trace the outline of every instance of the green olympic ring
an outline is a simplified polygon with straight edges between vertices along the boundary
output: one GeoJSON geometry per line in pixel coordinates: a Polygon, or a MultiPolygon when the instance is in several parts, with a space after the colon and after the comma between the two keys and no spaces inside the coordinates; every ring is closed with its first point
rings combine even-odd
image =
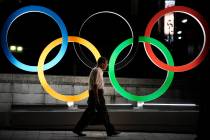
{"type": "MultiPolygon", "coordinates": [[[[131,93],[122,88],[116,78],[115,73],[115,63],[118,56],[121,52],[125,48],[133,43],[133,38],[131,38],[124,41],[116,47],[112,54],[110,58],[109,65],[109,70],[108,72],[111,83],[117,92],[121,95],[129,100],[136,101],[143,101],[141,102],[149,101],[153,100],[159,97],[165,93],[170,86],[174,77],[174,72],[170,71],[167,71],[167,75],[165,80],[161,87],[154,92],[148,95],[142,96],[134,95],[131,93]]],[[[144,42],[149,43],[153,45],[159,49],[163,54],[167,62],[170,66],[174,66],[174,62],[172,57],[170,53],[166,47],[162,43],[155,39],[150,37],[141,36],[138,38],[138,42],[144,42]]]]}

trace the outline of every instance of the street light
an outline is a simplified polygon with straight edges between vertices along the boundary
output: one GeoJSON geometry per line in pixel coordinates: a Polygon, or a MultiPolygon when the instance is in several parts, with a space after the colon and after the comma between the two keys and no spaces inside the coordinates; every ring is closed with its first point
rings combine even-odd
{"type": "Polygon", "coordinates": [[[184,19],[180,22],[185,23],[187,23],[188,20],[186,19],[184,19]]]}
{"type": "Polygon", "coordinates": [[[182,34],[182,31],[178,31],[177,34],[182,34]]]}
{"type": "Polygon", "coordinates": [[[182,38],[183,37],[179,36],[178,39],[181,40],[182,38]]]}
{"type": "Polygon", "coordinates": [[[17,52],[21,53],[23,51],[23,47],[21,46],[17,46],[17,52]]]}
{"type": "Polygon", "coordinates": [[[11,45],[10,47],[10,51],[16,53],[14,52],[21,53],[23,51],[23,47],[21,46],[11,45]]]}
{"type": "Polygon", "coordinates": [[[15,52],[16,50],[16,46],[12,45],[11,47],[10,45],[10,50],[11,52],[15,52]]]}

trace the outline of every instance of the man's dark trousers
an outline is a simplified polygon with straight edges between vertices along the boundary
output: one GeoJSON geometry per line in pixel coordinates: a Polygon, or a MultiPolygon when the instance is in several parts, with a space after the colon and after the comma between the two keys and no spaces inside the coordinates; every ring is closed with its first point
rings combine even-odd
{"type": "Polygon", "coordinates": [[[104,91],[102,90],[98,90],[98,96],[100,104],[96,104],[96,95],[95,97],[93,91],[89,90],[88,106],[86,110],[85,111],[77,124],[74,129],[74,130],[78,132],[82,132],[86,126],[94,121],[95,117],[102,117],[100,119],[105,127],[106,129],[107,134],[109,134],[115,131],[115,130],[112,124],[111,124],[105,103],[105,100],[103,95],[104,91]],[[97,113],[97,116],[96,115],[97,113]]]}

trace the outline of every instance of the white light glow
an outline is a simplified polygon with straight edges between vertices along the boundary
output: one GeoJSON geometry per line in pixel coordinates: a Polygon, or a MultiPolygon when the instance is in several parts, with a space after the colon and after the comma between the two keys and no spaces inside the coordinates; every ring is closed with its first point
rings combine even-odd
{"type": "Polygon", "coordinates": [[[74,106],[74,102],[67,102],[68,107],[73,107],[74,106]]]}
{"type": "Polygon", "coordinates": [[[143,107],[144,103],[145,102],[137,102],[137,107],[143,107]]]}
{"type": "Polygon", "coordinates": [[[178,31],[177,34],[182,34],[182,31],[178,31]]]}
{"type": "Polygon", "coordinates": [[[16,46],[12,45],[11,47],[10,45],[10,51],[16,51],[16,46]]]}
{"type": "Polygon", "coordinates": [[[185,23],[187,23],[188,20],[186,19],[184,19],[180,22],[185,23]]]}
{"type": "Polygon", "coordinates": [[[105,104],[107,105],[120,106],[131,106],[133,104],[105,104]]]}
{"type": "Polygon", "coordinates": [[[157,106],[183,106],[194,107],[198,105],[194,104],[172,104],[158,103],[146,103],[143,105],[157,106]]]}
{"type": "Polygon", "coordinates": [[[179,36],[178,39],[181,40],[182,38],[183,37],[179,36]]]}
{"type": "Polygon", "coordinates": [[[22,52],[23,51],[23,47],[21,46],[17,46],[17,52],[22,52]]]}

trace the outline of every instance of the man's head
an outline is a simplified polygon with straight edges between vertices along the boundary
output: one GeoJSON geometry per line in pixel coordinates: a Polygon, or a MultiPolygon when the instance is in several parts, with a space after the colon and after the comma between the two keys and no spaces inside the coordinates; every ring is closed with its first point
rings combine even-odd
{"type": "Polygon", "coordinates": [[[107,68],[107,59],[105,57],[101,57],[98,59],[97,66],[99,67],[103,70],[106,70],[107,68]]]}

